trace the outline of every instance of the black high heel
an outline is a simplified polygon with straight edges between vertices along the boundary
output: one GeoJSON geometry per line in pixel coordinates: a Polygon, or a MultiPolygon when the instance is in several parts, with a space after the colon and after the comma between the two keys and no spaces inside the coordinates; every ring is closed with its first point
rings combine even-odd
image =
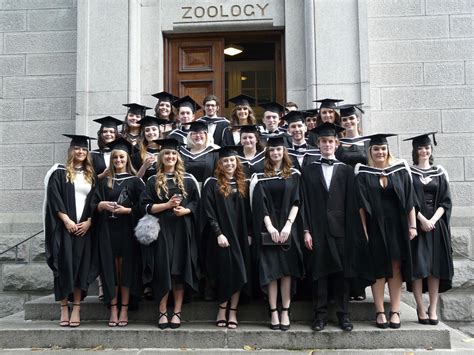
{"type": "Polygon", "coordinates": [[[389,324],[388,323],[387,321],[383,322],[384,323],[380,323],[377,321],[378,315],[382,314],[385,315],[385,312],[383,311],[379,312],[376,312],[376,318],[375,322],[377,327],[381,329],[387,329],[389,324]]]}
{"type": "MultiPolygon", "coordinates": [[[[110,327],[116,327],[118,324],[118,322],[114,322],[109,320],[108,325],[110,327]]],[[[115,307],[117,307],[117,303],[113,304],[110,304],[110,308],[115,307]]]]}
{"type": "MultiPolygon", "coordinates": [[[[69,320],[65,321],[67,320],[63,321],[60,321],[59,324],[61,327],[69,327],[70,323],[70,321],[69,320]]],[[[66,304],[62,304],[59,306],[63,307],[67,307],[68,308],[68,306],[67,302],[66,304]]],[[[69,309],[68,309],[68,313],[69,313],[69,309]]],[[[67,315],[69,316],[69,314],[67,315]]]]}
{"type": "MultiPolygon", "coordinates": [[[[69,323],[69,327],[74,328],[79,327],[81,323],[80,321],[72,322],[71,320],[69,323]]],[[[82,305],[79,303],[73,303],[73,310],[74,308],[75,307],[79,307],[82,305]]],[[[71,315],[72,317],[72,314],[71,315]]]]}
{"type": "MultiPolygon", "coordinates": [[[[169,327],[172,329],[176,329],[180,327],[181,325],[181,323],[171,322],[170,320],[169,325],[169,327]]],[[[181,322],[181,315],[180,317],[181,312],[173,312],[172,319],[176,315],[181,322]]]]}
{"type": "MultiPolygon", "coordinates": [[[[228,321],[227,323],[227,327],[230,329],[236,329],[238,326],[238,322],[234,321],[228,321]]],[[[237,308],[229,308],[229,312],[232,311],[237,312],[237,308]]]]}
{"type": "MultiPolygon", "coordinates": [[[[279,330],[281,325],[280,323],[274,324],[270,323],[270,329],[273,330],[279,330]]],[[[271,319],[271,314],[278,311],[278,309],[276,308],[273,309],[269,308],[269,315],[271,319]]]]}
{"type": "Polygon", "coordinates": [[[390,321],[389,323],[389,327],[393,329],[397,329],[401,327],[400,311],[390,311],[389,314],[390,321]],[[394,314],[396,314],[400,320],[400,322],[396,323],[391,321],[391,319],[394,314]]]}
{"type": "MultiPolygon", "coordinates": [[[[290,329],[290,324],[281,324],[280,322],[280,330],[285,331],[286,331],[290,329]]],[[[286,308],[282,307],[281,310],[281,312],[287,311],[288,313],[288,318],[290,315],[290,307],[286,308]]]]}
{"type": "Polygon", "coordinates": [[[420,318],[419,312],[417,307],[416,311],[417,313],[418,323],[424,325],[428,325],[429,323],[429,318],[423,318],[425,319],[420,318]]]}
{"type": "Polygon", "coordinates": [[[164,329],[166,329],[169,325],[169,320],[168,322],[160,323],[159,322],[163,316],[168,320],[167,313],[165,312],[161,312],[159,313],[158,322],[158,327],[163,330],[164,329]]]}
{"type": "MultiPolygon", "coordinates": [[[[216,320],[215,324],[217,327],[221,327],[222,328],[227,327],[228,323],[227,324],[227,319],[219,319],[221,320],[216,320]]],[[[219,309],[223,309],[227,310],[227,307],[222,307],[224,306],[218,305],[219,309]]]]}
{"type": "Polygon", "coordinates": [[[428,307],[428,323],[431,325],[436,325],[440,322],[439,321],[438,319],[434,319],[429,317],[430,307],[428,307]]]}
{"type": "MultiPolygon", "coordinates": [[[[128,324],[128,320],[126,321],[120,321],[119,319],[118,326],[121,327],[126,327],[128,324]]],[[[128,307],[128,304],[122,304],[121,307],[120,313],[122,313],[122,308],[124,307],[128,307]]],[[[127,320],[128,318],[128,312],[127,314],[127,320]]]]}

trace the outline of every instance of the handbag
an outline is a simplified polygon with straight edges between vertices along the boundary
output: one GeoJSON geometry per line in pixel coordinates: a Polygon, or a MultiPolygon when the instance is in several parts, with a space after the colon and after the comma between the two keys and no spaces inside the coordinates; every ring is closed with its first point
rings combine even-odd
{"type": "Polygon", "coordinates": [[[158,218],[150,214],[146,214],[139,220],[135,228],[135,235],[138,241],[139,242],[144,245],[148,245],[157,240],[160,231],[160,227],[158,218]]]}
{"type": "Polygon", "coordinates": [[[291,245],[291,234],[284,243],[276,243],[272,240],[271,235],[270,233],[266,232],[261,232],[261,244],[264,246],[283,246],[290,247],[291,245]]]}

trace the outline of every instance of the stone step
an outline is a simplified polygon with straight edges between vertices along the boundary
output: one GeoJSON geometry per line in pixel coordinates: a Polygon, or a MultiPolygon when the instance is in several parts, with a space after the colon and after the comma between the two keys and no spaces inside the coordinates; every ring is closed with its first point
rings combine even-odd
{"type": "Polygon", "coordinates": [[[247,346],[251,349],[284,349],[291,350],[314,349],[451,349],[450,328],[442,323],[436,326],[425,326],[418,324],[412,316],[402,316],[402,325],[400,329],[377,329],[372,322],[355,322],[353,332],[344,332],[333,324],[329,324],[323,332],[313,332],[307,323],[293,322],[288,332],[270,330],[265,322],[240,322],[238,330],[219,329],[211,322],[184,322],[179,329],[159,330],[155,325],[143,323],[131,323],[125,328],[108,328],[105,323],[83,321],[79,328],[60,328],[56,321],[24,321],[19,314],[0,320],[0,348],[6,349],[17,348],[98,348],[158,348],[191,349],[243,349],[247,346]]]}
{"type": "Polygon", "coordinates": [[[474,286],[474,262],[466,258],[455,257],[453,260],[454,268],[454,273],[452,283],[453,288],[468,288],[474,286]]]}
{"type": "MultiPolygon", "coordinates": [[[[27,302],[24,307],[25,313],[25,320],[55,320],[59,319],[60,309],[57,302],[54,302],[53,294],[27,302]]],[[[183,318],[195,321],[213,321],[217,313],[218,306],[215,302],[193,301],[183,306],[183,318]]],[[[97,296],[88,296],[82,304],[81,309],[82,318],[93,321],[106,321],[109,317],[109,310],[103,303],[99,301],[97,296]]],[[[239,305],[238,316],[240,321],[248,321],[253,322],[260,321],[264,321],[268,319],[267,305],[262,301],[252,301],[254,302],[239,305]]],[[[134,321],[154,323],[158,315],[158,306],[156,302],[152,301],[143,300],[140,304],[139,310],[130,312],[130,320],[134,321]]],[[[358,321],[372,321],[374,318],[374,307],[372,299],[370,296],[364,301],[357,301],[351,302],[351,319],[358,321]]],[[[313,308],[311,302],[305,301],[294,301],[291,306],[291,318],[295,321],[301,321],[310,322],[313,317],[313,308]]],[[[334,305],[330,305],[329,312],[331,322],[336,320],[334,305]]],[[[385,309],[389,309],[388,302],[385,309]]]]}
{"type": "Polygon", "coordinates": [[[453,321],[472,322],[474,319],[474,287],[461,289],[453,289],[439,295],[440,311],[442,319],[446,321],[453,321]]]}

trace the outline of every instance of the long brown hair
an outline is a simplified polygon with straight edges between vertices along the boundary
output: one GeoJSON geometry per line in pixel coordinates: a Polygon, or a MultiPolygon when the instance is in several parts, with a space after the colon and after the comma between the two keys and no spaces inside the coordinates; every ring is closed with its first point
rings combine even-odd
{"type": "MultiPolygon", "coordinates": [[[[339,126],[341,125],[341,123],[340,114],[334,109],[330,109],[334,111],[335,120],[333,123],[339,126]]],[[[318,113],[316,117],[316,126],[319,126],[324,123],[323,122],[322,120],[320,111],[318,111],[318,113]]]]}
{"type": "MultiPolygon", "coordinates": [[[[214,174],[217,179],[217,184],[219,192],[225,197],[227,197],[231,194],[232,190],[230,180],[225,173],[222,161],[223,160],[219,158],[214,174]]],[[[236,169],[233,176],[236,181],[237,189],[241,197],[245,197],[247,192],[247,185],[245,179],[245,173],[242,166],[241,162],[238,156],[234,156],[236,160],[236,169]]]]}
{"type": "Polygon", "coordinates": [[[240,125],[239,119],[237,115],[237,110],[242,107],[246,107],[248,108],[249,114],[247,118],[247,125],[254,125],[257,123],[253,109],[249,106],[247,105],[236,105],[233,109],[231,115],[230,125],[234,130],[234,127],[240,125]]]}
{"type": "Polygon", "coordinates": [[[133,167],[131,163],[131,159],[129,154],[126,152],[121,150],[115,149],[111,152],[110,158],[109,173],[107,185],[109,188],[113,188],[113,181],[117,174],[114,166],[112,161],[113,161],[114,156],[120,151],[124,152],[125,153],[127,157],[126,168],[126,172],[133,175],[136,175],[136,171],[133,167]]]}
{"type": "Polygon", "coordinates": [[[97,133],[98,138],[97,142],[98,146],[101,151],[106,147],[106,144],[102,136],[103,130],[107,128],[112,128],[114,131],[115,136],[114,140],[115,139],[119,138],[119,133],[117,127],[107,127],[101,126],[98,132],[97,133]]]}
{"type": "MultiPolygon", "coordinates": [[[[157,169],[156,178],[155,189],[157,194],[160,199],[165,198],[170,198],[166,179],[166,174],[164,170],[163,158],[164,154],[169,150],[167,149],[162,149],[159,153],[156,165],[156,171],[157,169]],[[164,195],[161,193],[164,192],[164,195]]],[[[184,183],[184,176],[185,172],[184,163],[181,157],[177,151],[177,159],[174,172],[173,180],[180,190],[182,194],[185,198],[187,194],[185,190],[184,183]]]]}
{"type": "MultiPolygon", "coordinates": [[[[283,158],[281,164],[281,177],[285,179],[291,176],[292,161],[288,154],[286,147],[283,147],[283,158]]],[[[271,147],[267,147],[265,151],[264,168],[264,172],[265,176],[272,177],[277,175],[274,169],[274,164],[270,157],[270,151],[271,147]]]]}
{"type": "MultiPolygon", "coordinates": [[[[74,183],[76,175],[74,164],[74,146],[70,146],[67,152],[66,171],[66,181],[69,182],[74,183]]],[[[82,163],[82,167],[84,168],[84,176],[86,181],[92,185],[94,185],[94,176],[95,174],[90,155],[88,150],[86,158],[82,163]]]]}

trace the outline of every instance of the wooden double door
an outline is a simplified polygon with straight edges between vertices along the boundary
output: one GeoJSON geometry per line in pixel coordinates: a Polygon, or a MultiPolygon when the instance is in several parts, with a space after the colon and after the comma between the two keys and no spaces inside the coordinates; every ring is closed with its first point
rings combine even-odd
{"type": "MultiPolygon", "coordinates": [[[[226,73],[226,60],[224,52],[226,44],[230,43],[250,41],[271,41],[275,42],[274,51],[275,69],[273,87],[273,98],[279,102],[283,102],[285,98],[285,91],[283,67],[282,42],[282,33],[256,33],[244,35],[234,34],[224,34],[220,36],[198,35],[181,36],[165,38],[165,84],[164,89],[180,97],[188,95],[201,105],[205,96],[213,94],[219,97],[223,109],[225,99],[230,95],[237,94],[235,88],[228,88],[233,84],[224,78],[230,78],[226,73]]],[[[227,71],[235,69],[236,63],[227,62],[227,71]]],[[[196,114],[200,117],[202,111],[196,114]]]]}

